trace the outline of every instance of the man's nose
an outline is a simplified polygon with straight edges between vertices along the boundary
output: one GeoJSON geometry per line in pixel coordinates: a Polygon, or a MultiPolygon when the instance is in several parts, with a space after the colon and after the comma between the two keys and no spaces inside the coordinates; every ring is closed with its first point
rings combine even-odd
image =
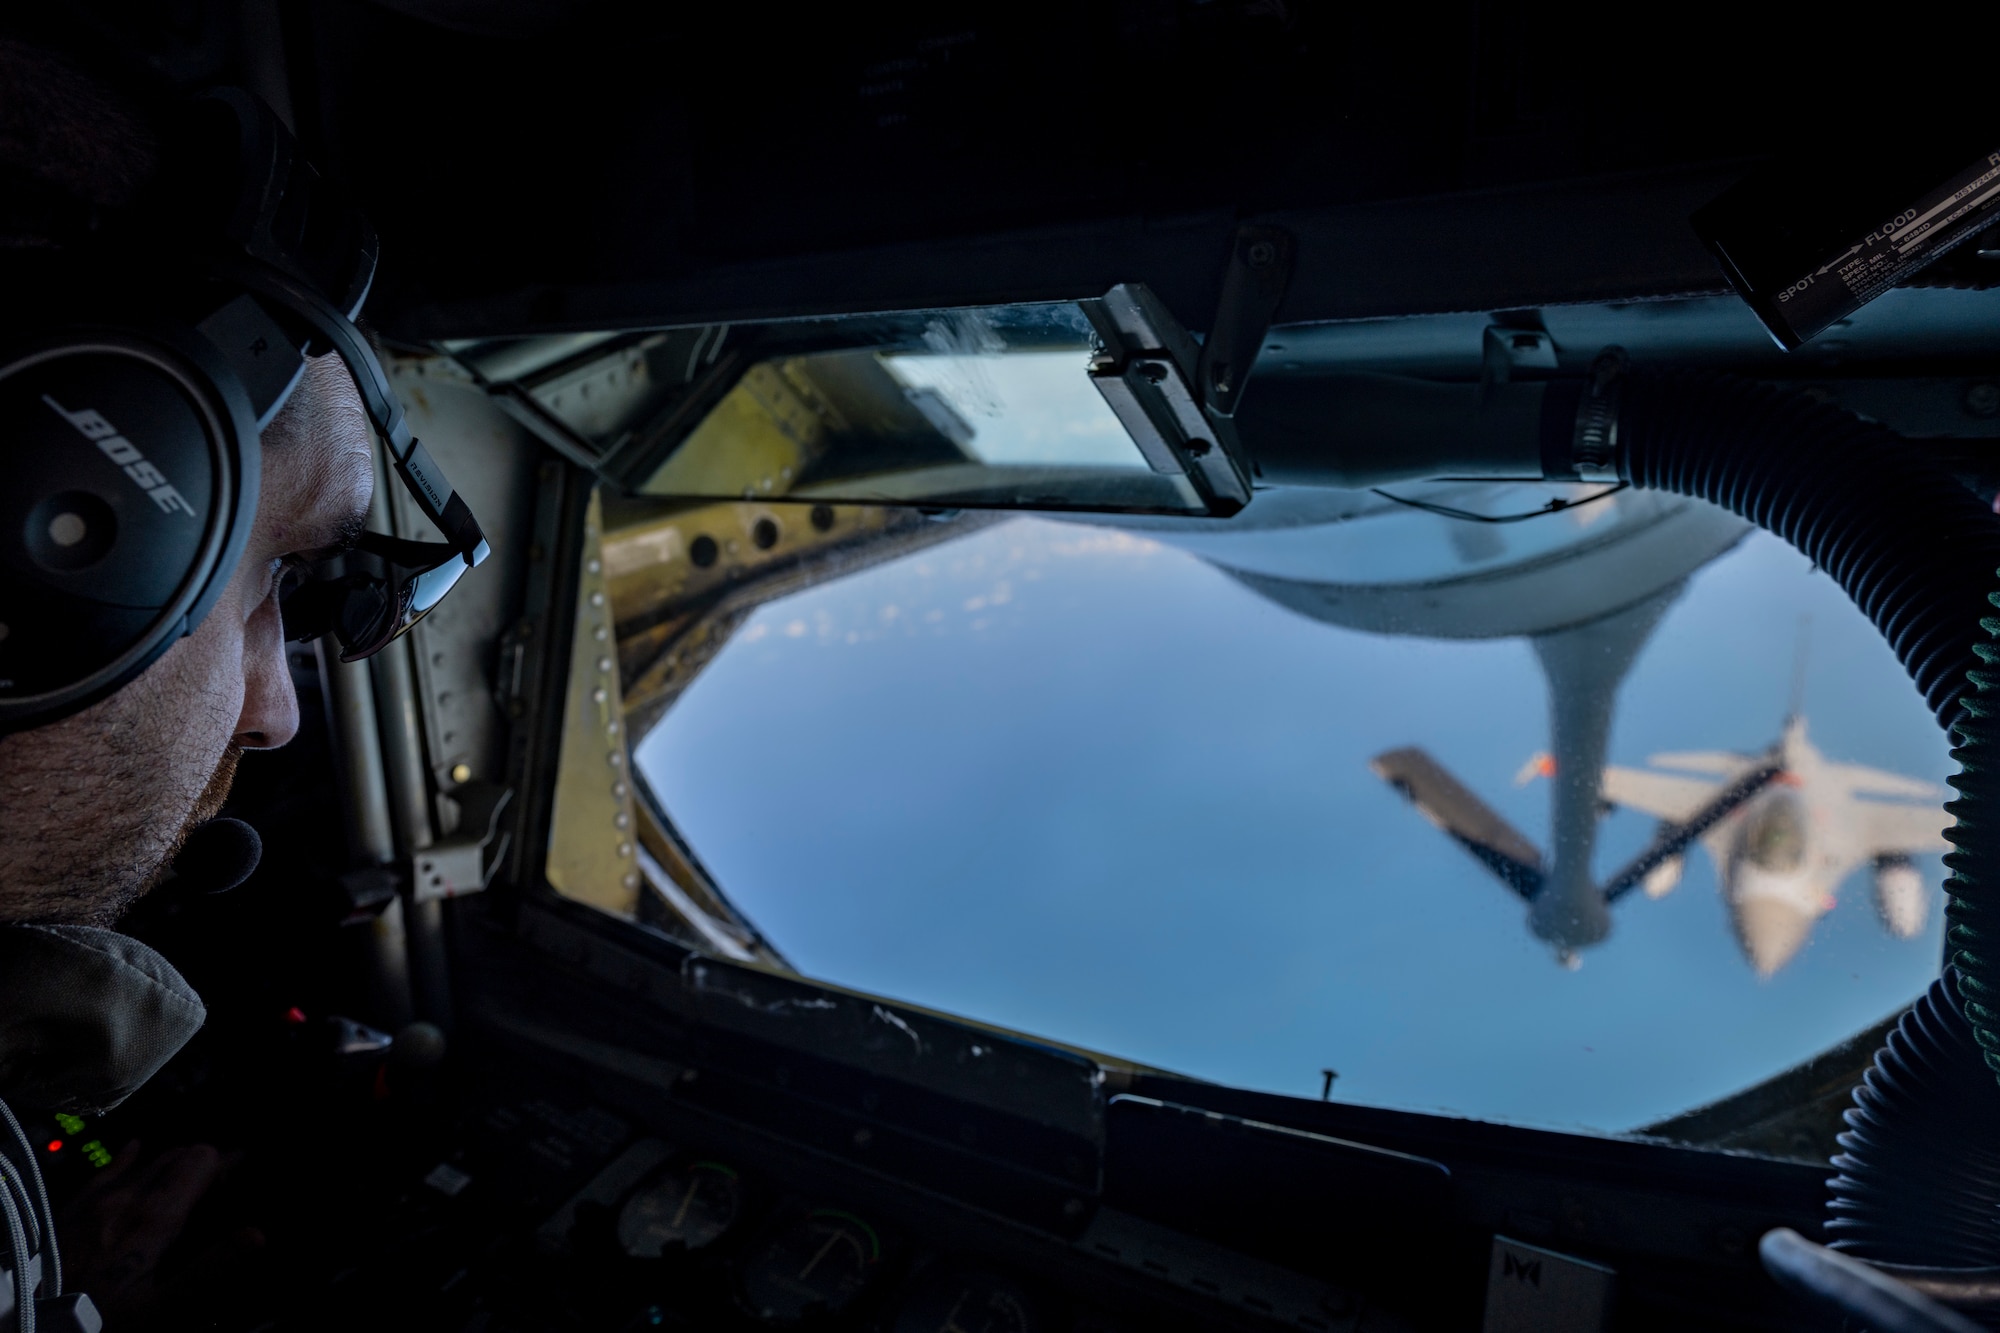
{"type": "Polygon", "coordinates": [[[291,742],[299,728],[298,701],[287,662],[281,620],[276,599],[272,597],[246,622],[243,649],[244,703],[232,738],[244,749],[274,749],[291,742]]]}

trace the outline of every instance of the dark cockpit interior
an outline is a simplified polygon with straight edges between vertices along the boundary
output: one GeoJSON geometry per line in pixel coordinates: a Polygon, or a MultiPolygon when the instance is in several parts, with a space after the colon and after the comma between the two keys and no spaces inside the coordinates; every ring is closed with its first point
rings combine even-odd
{"type": "Polygon", "coordinates": [[[370,222],[380,259],[361,295],[266,290],[334,350],[355,309],[384,379],[367,404],[378,484],[358,555],[285,602],[299,711],[293,743],[244,756],[223,815],[254,828],[262,856],[197,846],[117,926],[170,959],[208,1008],[200,1033],[127,1101],[96,1116],[16,1104],[67,1247],[127,1256],[95,1298],[110,1330],[801,1333],[1333,1333],[2000,1328],[2000,976],[1992,607],[2000,596],[2000,117],[1931,25],[1920,72],[1832,15],[1763,32],[1720,3],[1617,13],[1472,1],[1410,8],[1261,0],[652,8],[564,0],[75,0],[4,24],[150,107],[241,88],[370,222]],[[159,1214],[111,1235],[105,1201],[143,1181],[171,1185],[159,1214]],[[403,614],[366,621],[353,589],[387,587],[403,614]]]}

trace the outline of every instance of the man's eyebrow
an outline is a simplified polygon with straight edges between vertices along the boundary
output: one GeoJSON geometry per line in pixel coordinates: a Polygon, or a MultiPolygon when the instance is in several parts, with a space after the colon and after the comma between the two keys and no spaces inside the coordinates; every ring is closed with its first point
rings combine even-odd
{"type": "Polygon", "coordinates": [[[310,544],[301,543],[294,554],[320,557],[331,556],[352,548],[367,528],[368,516],[367,511],[358,509],[348,512],[332,525],[309,527],[303,536],[310,544]]]}

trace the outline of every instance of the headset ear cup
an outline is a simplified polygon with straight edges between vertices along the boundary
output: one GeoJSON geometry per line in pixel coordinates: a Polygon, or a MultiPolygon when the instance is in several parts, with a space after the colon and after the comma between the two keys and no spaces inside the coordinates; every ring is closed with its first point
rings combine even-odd
{"type": "Polygon", "coordinates": [[[39,726],[76,711],[127,683],[200,622],[226,584],[246,541],[256,505],[259,452],[247,396],[205,341],[170,331],[149,334],[91,332],[25,349],[0,362],[0,732],[39,726]]]}

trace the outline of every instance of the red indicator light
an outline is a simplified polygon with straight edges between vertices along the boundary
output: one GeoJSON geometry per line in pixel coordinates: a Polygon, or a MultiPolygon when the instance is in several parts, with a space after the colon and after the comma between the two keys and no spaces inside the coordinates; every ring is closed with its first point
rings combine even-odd
{"type": "Polygon", "coordinates": [[[308,1021],[306,1013],[299,1007],[293,1006],[284,1013],[284,1021],[291,1025],[302,1025],[308,1021]]]}
{"type": "Polygon", "coordinates": [[[58,1139],[50,1141],[47,1145],[47,1151],[51,1153],[55,1153],[60,1151],[64,1145],[62,1140],[58,1139]]]}

